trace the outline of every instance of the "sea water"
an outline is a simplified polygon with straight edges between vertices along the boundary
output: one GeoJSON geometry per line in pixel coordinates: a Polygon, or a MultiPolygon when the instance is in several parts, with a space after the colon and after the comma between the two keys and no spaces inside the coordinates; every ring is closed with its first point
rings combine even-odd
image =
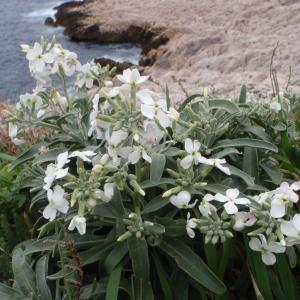
{"type": "Polygon", "coordinates": [[[127,61],[137,64],[140,56],[141,50],[139,46],[128,43],[114,44],[107,44],[83,42],[73,42],[63,35],[63,28],[59,27],[48,27],[44,25],[44,20],[48,17],[54,17],[55,12],[54,7],[66,1],[44,0],[2,0],[0,6],[0,101],[7,101],[16,102],[21,94],[31,91],[34,87],[35,83],[28,70],[28,64],[24,54],[20,49],[20,44],[32,44],[36,41],[39,41],[41,36],[51,39],[55,35],[57,42],[61,43],[63,47],[77,53],[80,61],[84,63],[98,57],[106,57],[120,62],[127,61]]]}

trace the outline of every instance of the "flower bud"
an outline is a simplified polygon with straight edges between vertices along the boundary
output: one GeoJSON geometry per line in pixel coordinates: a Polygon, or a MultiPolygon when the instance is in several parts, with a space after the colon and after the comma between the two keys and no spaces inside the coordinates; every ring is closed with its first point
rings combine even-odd
{"type": "Polygon", "coordinates": [[[173,188],[169,190],[167,190],[167,191],[163,193],[162,197],[164,198],[169,197],[173,194],[176,194],[180,192],[182,188],[181,186],[178,186],[173,188]]]}
{"type": "Polygon", "coordinates": [[[132,233],[128,231],[126,232],[119,237],[118,236],[117,242],[125,241],[127,238],[131,237],[132,233]]]}

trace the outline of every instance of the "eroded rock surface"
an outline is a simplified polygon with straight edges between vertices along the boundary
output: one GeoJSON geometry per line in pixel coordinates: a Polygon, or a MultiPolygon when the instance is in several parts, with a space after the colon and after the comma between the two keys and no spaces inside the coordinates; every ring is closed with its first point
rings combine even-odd
{"type": "Polygon", "coordinates": [[[143,50],[140,65],[144,67],[144,73],[152,75],[155,80],[154,87],[159,90],[167,83],[176,102],[183,97],[183,88],[191,93],[197,92],[204,87],[210,87],[219,95],[236,95],[242,84],[252,85],[261,90],[270,90],[270,80],[269,76],[271,55],[275,46],[279,43],[274,61],[274,66],[277,71],[279,83],[283,89],[288,79],[290,65],[292,69],[290,86],[299,86],[300,80],[300,1],[286,0],[248,0],[238,1],[216,0],[169,0],[165,1],[155,0],[125,0],[121,1],[113,0],[94,0],[77,3],[72,2],[60,6],[56,16],[58,24],[66,27],[65,33],[74,40],[95,40],[105,42],[136,42],[142,44],[143,50]]]}

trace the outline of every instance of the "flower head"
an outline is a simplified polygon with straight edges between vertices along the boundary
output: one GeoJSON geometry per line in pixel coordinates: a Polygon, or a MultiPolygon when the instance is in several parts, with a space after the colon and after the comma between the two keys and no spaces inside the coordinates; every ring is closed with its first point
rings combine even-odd
{"type": "Polygon", "coordinates": [[[287,206],[292,204],[293,203],[297,203],[299,198],[298,194],[294,192],[300,190],[300,183],[296,182],[290,185],[286,182],[283,182],[277,189],[272,192],[272,197],[271,208],[270,213],[273,218],[280,218],[284,216],[286,214],[286,210],[287,206]]]}
{"type": "Polygon", "coordinates": [[[92,151],[88,150],[86,151],[76,151],[72,152],[69,156],[69,158],[75,157],[79,157],[81,159],[86,162],[91,162],[91,160],[92,159],[88,158],[96,155],[98,154],[92,151]]]}
{"type": "Polygon", "coordinates": [[[47,192],[47,196],[49,203],[45,208],[43,211],[43,217],[52,221],[54,220],[57,214],[57,211],[66,214],[69,208],[69,204],[68,202],[64,197],[64,190],[61,186],[57,185],[56,185],[53,190],[49,189],[47,192]]]}
{"type": "Polygon", "coordinates": [[[292,220],[288,221],[282,221],[280,228],[282,233],[287,236],[287,245],[291,246],[296,244],[300,244],[300,214],[295,214],[292,220]]]}
{"type": "Polygon", "coordinates": [[[185,141],[185,150],[188,154],[181,160],[180,164],[182,167],[182,168],[186,169],[190,168],[193,164],[197,165],[199,163],[206,163],[207,159],[202,156],[199,151],[201,145],[199,141],[195,140],[193,141],[189,138],[188,137],[185,141]]]}
{"type": "Polygon", "coordinates": [[[237,204],[246,205],[250,203],[249,199],[245,198],[238,198],[239,194],[240,193],[238,189],[229,189],[226,191],[226,195],[225,195],[218,193],[214,196],[214,199],[217,201],[225,203],[224,206],[224,207],[226,211],[229,215],[234,214],[238,212],[238,209],[237,204]]]}
{"type": "Polygon", "coordinates": [[[191,199],[191,195],[189,192],[185,191],[182,191],[176,195],[171,196],[170,201],[172,204],[178,208],[190,208],[194,207],[197,201],[197,200],[193,202],[195,203],[189,204],[189,203],[191,199]]]}
{"type": "Polygon", "coordinates": [[[118,80],[126,84],[135,85],[141,84],[142,83],[146,81],[149,77],[150,76],[141,76],[138,70],[137,69],[129,70],[131,69],[128,69],[124,70],[122,75],[119,75],[117,76],[118,80]]]}
{"type": "Polygon", "coordinates": [[[64,153],[59,154],[57,158],[56,164],[49,164],[45,172],[46,176],[45,175],[44,182],[45,184],[43,188],[46,190],[50,189],[50,188],[52,184],[55,179],[60,179],[64,177],[68,174],[68,168],[62,168],[70,161],[68,158],[68,152],[64,152],[64,153]]]}
{"type": "Polygon", "coordinates": [[[215,206],[210,203],[213,199],[214,201],[214,196],[210,194],[206,194],[203,198],[198,207],[201,214],[202,215],[205,217],[208,217],[212,212],[217,210],[215,206]]]}
{"type": "Polygon", "coordinates": [[[262,261],[267,265],[271,265],[275,264],[276,260],[276,256],[272,253],[284,253],[286,248],[279,243],[277,242],[268,242],[265,237],[266,236],[260,235],[259,234],[260,239],[255,237],[250,239],[249,246],[253,251],[256,251],[261,252],[262,261]]]}
{"type": "Polygon", "coordinates": [[[142,102],[141,107],[141,113],[146,117],[151,120],[153,120],[156,118],[160,125],[164,128],[170,127],[171,123],[169,117],[168,117],[166,100],[162,99],[159,99],[159,98],[158,95],[148,90],[142,90],[144,91],[139,91],[137,94],[138,99],[142,102]]]}
{"type": "Polygon", "coordinates": [[[86,233],[86,218],[78,215],[77,215],[73,217],[68,227],[69,230],[72,231],[76,228],[77,228],[78,232],[82,235],[86,233]]]}
{"type": "Polygon", "coordinates": [[[191,220],[190,215],[190,214],[188,211],[187,216],[186,228],[187,234],[188,234],[190,238],[194,238],[195,237],[195,233],[193,229],[196,228],[197,224],[195,222],[193,217],[191,220]]]}

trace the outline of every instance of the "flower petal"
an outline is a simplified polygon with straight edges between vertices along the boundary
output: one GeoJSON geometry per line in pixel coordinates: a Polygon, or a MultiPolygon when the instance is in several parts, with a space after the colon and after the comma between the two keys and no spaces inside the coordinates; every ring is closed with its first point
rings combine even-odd
{"type": "Polygon", "coordinates": [[[262,261],[263,261],[265,265],[271,265],[275,264],[276,260],[276,256],[272,253],[262,253],[262,261]]]}
{"type": "Polygon", "coordinates": [[[228,202],[226,203],[225,203],[224,207],[227,213],[230,214],[234,214],[239,211],[238,210],[238,209],[236,205],[232,202],[228,202]]]}
{"type": "Polygon", "coordinates": [[[249,243],[250,250],[251,248],[254,251],[260,251],[261,247],[262,247],[262,243],[261,242],[257,237],[252,237],[249,243]]]}
{"type": "Polygon", "coordinates": [[[181,167],[185,169],[186,169],[190,168],[193,162],[193,158],[192,155],[187,155],[187,156],[183,158],[180,162],[181,167]]]}

